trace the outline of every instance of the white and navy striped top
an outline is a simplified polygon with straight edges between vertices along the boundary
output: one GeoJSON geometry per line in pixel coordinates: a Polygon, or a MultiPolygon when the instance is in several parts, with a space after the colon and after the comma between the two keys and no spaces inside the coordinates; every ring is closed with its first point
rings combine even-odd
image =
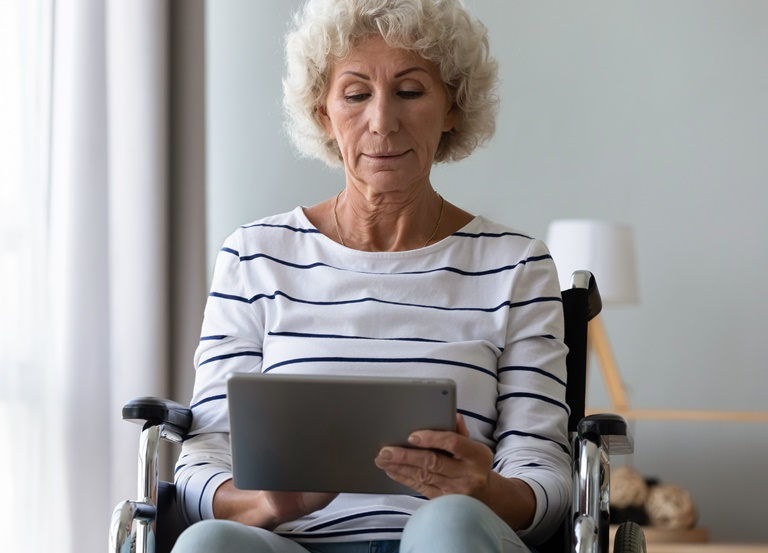
{"type": "MultiPolygon", "coordinates": [[[[225,381],[230,372],[379,375],[452,378],[457,384],[457,402],[473,438],[491,447],[495,453],[494,469],[504,476],[524,479],[533,488],[538,503],[534,524],[520,535],[535,544],[554,530],[570,502],[571,483],[565,395],[565,354],[561,299],[555,267],[544,243],[478,216],[455,234],[428,247],[404,252],[365,252],[346,248],[318,232],[300,208],[241,227],[227,239],[218,256],[195,363],[197,371],[192,406],[194,420],[176,468],[176,483],[181,505],[189,522],[213,517],[212,498],[217,487],[232,476],[225,381]]],[[[346,541],[398,539],[408,517],[426,500],[418,497],[342,494],[326,508],[275,530],[298,541],[346,541]]]]}

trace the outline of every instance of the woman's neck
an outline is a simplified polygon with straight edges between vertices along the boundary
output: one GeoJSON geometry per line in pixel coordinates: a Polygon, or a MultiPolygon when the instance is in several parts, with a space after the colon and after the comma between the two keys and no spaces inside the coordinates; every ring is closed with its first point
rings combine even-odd
{"type": "Polygon", "coordinates": [[[445,200],[430,187],[410,194],[386,194],[364,195],[352,187],[347,187],[334,198],[332,205],[332,214],[334,225],[334,239],[345,246],[365,251],[403,251],[416,249],[427,246],[437,238],[444,219],[445,200]]]}

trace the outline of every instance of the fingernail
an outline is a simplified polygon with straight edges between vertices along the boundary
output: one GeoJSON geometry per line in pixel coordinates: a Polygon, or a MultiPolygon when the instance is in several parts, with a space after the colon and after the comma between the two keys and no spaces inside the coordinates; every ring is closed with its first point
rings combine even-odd
{"type": "Polygon", "coordinates": [[[379,455],[379,459],[381,460],[388,461],[392,459],[392,454],[391,450],[385,448],[380,451],[379,455]]]}
{"type": "Polygon", "coordinates": [[[419,445],[421,442],[419,435],[411,434],[408,439],[409,443],[413,444],[414,445],[419,445]]]}

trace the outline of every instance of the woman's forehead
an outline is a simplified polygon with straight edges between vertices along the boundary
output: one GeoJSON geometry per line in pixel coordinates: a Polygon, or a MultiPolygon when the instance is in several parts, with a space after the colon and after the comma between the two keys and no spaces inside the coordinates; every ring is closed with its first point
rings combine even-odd
{"type": "Polygon", "coordinates": [[[399,71],[414,67],[425,69],[433,76],[439,76],[436,65],[425,59],[415,51],[389,45],[380,35],[369,35],[359,39],[355,42],[346,56],[331,64],[331,75],[356,67],[365,68],[370,71],[399,71]]]}

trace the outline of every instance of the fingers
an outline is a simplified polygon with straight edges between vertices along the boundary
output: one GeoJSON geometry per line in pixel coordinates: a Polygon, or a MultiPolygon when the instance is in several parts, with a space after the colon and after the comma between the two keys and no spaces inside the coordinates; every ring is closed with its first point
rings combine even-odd
{"type": "Polygon", "coordinates": [[[493,457],[491,450],[484,445],[473,441],[464,435],[466,428],[463,419],[458,419],[458,432],[419,431],[414,433],[408,441],[417,448],[386,447],[381,452],[374,462],[393,479],[430,498],[451,493],[470,495],[476,495],[484,490],[488,483],[493,457]]]}
{"type": "Polygon", "coordinates": [[[388,447],[382,450],[375,461],[377,465],[386,472],[389,477],[415,490],[425,496],[431,498],[448,493],[463,493],[455,483],[459,480],[461,469],[458,462],[443,454],[429,450],[388,447]]]}
{"type": "Polygon", "coordinates": [[[468,430],[462,416],[457,414],[457,432],[437,431],[430,431],[428,430],[415,432],[409,436],[408,440],[411,445],[420,448],[437,450],[445,452],[456,458],[460,458],[470,457],[480,449],[486,447],[470,439],[468,430]]]}

